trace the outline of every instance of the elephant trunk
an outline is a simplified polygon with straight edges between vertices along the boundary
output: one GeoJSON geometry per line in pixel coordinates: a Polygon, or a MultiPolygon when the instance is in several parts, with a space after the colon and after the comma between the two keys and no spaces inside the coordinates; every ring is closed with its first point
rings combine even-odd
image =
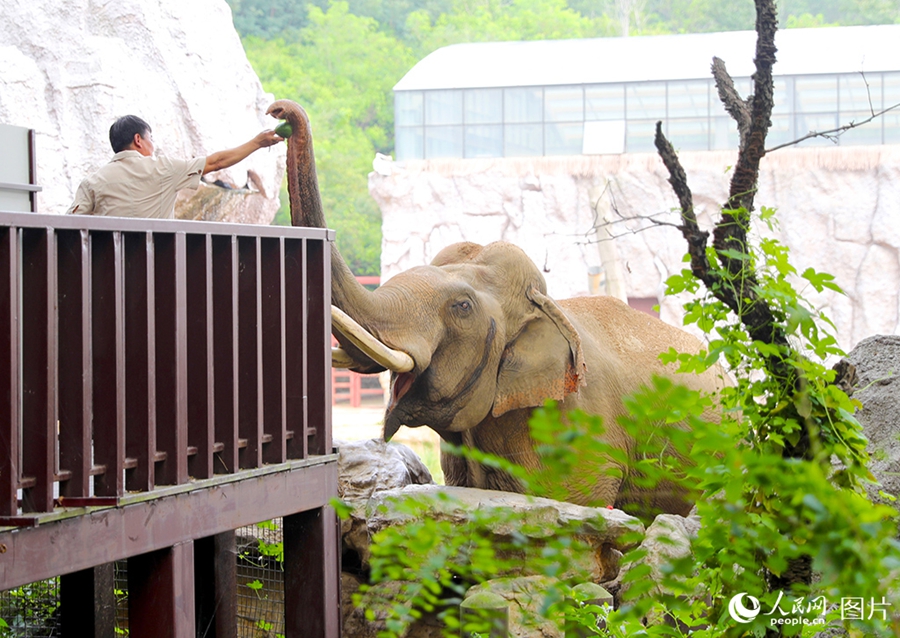
{"type": "MultiPolygon", "coordinates": [[[[363,325],[370,322],[378,323],[381,313],[375,295],[358,282],[338,251],[331,250],[332,304],[340,310],[332,313],[336,336],[343,349],[334,353],[333,362],[336,367],[347,367],[360,372],[375,372],[385,369],[397,370],[407,366],[412,367],[409,354],[389,349],[348,316],[356,317],[363,325]],[[356,328],[349,327],[344,318],[348,319],[356,328]],[[364,333],[369,337],[359,337],[364,333]]],[[[267,114],[286,121],[291,125],[292,133],[288,140],[287,167],[288,189],[292,226],[327,228],[318,183],[310,122],[305,110],[291,100],[278,100],[268,108],[267,114]]]]}
{"type": "MultiPolygon", "coordinates": [[[[295,102],[288,100],[278,100],[269,107],[267,114],[280,119],[284,119],[292,126],[292,133],[288,141],[287,165],[288,189],[292,226],[327,228],[318,183],[310,122],[305,110],[295,102]]],[[[348,312],[367,314],[371,302],[371,292],[358,283],[338,250],[331,251],[332,288],[332,303],[348,312]]]]}

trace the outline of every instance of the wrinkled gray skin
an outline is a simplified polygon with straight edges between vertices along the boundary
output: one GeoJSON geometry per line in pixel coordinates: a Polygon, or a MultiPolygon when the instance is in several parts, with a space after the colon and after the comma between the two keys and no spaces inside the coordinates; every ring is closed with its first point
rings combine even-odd
{"type": "MultiPolygon", "coordinates": [[[[431,427],[446,441],[496,454],[532,469],[542,465],[529,436],[528,420],[533,408],[552,398],[560,401],[563,412],[577,408],[604,418],[606,440],[630,453],[633,443],[616,423],[616,416],[623,413],[622,397],[639,389],[655,373],[673,375],[658,362],[657,354],[671,347],[684,351],[698,351],[700,343],[686,333],[608,297],[587,297],[558,301],[547,298],[544,278],[532,261],[515,245],[499,242],[483,246],[472,243],[453,244],[439,253],[430,265],[413,268],[394,277],[373,292],[360,287],[337,250],[332,252],[332,302],[385,344],[409,354],[416,363],[411,371],[392,374],[391,400],[385,416],[385,438],[391,437],[401,425],[431,427]]],[[[565,485],[568,500],[582,504],[609,504],[647,513],[659,511],[687,515],[692,503],[682,491],[659,488],[650,493],[639,491],[629,480],[628,467],[620,467],[620,477],[602,470],[616,464],[604,459],[587,468],[565,485]]],[[[269,114],[289,121],[293,129],[287,160],[292,223],[298,226],[326,227],[316,177],[310,126],[305,112],[295,103],[281,99],[270,107],[269,114]]],[[[523,487],[508,475],[452,455],[441,454],[446,484],[521,492],[523,487]]],[[[353,370],[372,374],[383,369],[337,331],[335,336],[354,361],[353,370]]],[[[712,392],[722,386],[721,369],[700,376],[679,374],[679,383],[712,392]]]]}

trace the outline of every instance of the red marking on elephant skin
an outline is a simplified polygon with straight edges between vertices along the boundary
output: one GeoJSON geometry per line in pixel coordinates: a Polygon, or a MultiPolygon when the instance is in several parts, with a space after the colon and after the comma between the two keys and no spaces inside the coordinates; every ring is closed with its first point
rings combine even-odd
{"type": "Polygon", "coordinates": [[[564,394],[567,395],[576,392],[582,384],[582,379],[573,368],[569,367],[566,372],[564,384],[564,394]]]}

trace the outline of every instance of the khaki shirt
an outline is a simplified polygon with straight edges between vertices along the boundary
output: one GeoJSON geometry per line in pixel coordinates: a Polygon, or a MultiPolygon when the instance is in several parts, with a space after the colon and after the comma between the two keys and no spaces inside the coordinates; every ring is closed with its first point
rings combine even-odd
{"type": "Polygon", "coordinates": [[[125,217],[174,218],[174,207],[177,191],[184,188],[197,189],[205,165],[206,157],[183,160],[164,157],[146,157],[134,150],[126,150],[115,154],[109,163],[82,181],[78,188],[73,202],[66,213],[125,217]]]}

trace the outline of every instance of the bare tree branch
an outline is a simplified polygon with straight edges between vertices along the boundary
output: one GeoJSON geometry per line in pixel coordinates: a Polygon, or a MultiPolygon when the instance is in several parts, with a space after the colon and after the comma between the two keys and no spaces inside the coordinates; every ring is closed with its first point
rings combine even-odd
{"type": "MultiPolygon", "coordinates": [[[[776,50],[774,42],[777,24],[774,0],[755,0],[757,16],[756,26],[757,38],[753,92],[748,123],[746,104],[738,96],[723,64],[712,63],[721,99],[737,122],[742,139],[727,201],[713,231],[713,248],[722,270],[713,269],[706,256],[708,234],[699,230],[693,209],[692,196],[682,167],[670,143],[664,137],[660,122],[656,126],[655,144],[670,175],[670,180],[682,209],[682,233],[687,241],[693,272],[705,285],[708,291],[732,310],[740,320],[752,340],[786,347],[790,351],[785,327],[776,321],[772,307],[757,294],[757,277],[747,244],[747,238],[758,180],[760,159],[766,154],[765,141],[771,122],[774,83],[772,72],[776,50]]],[[[779,574],[765,569],[769,591],[790,590],[797,584],[810,585],[812,573],[810,556],[803,555],[787,560],[787,568],[779,574]]],[[[768,373],[786,387],[796,387],[803,381],[785,357],[770,355],[765,358],[768,373]]],[[[809,458],[811,453],[809,431],[804,431],[796,444],[785,443],[783,454],[787,458],[809,458]]],[[[781,636],[779,627],[766,630],[766,635],[781,636]]]]}
{"type": "Polygon", "coordinates": [[[841,135],[846,132],[870,122],[884,114],[900,107],[900,102],[876,113],[873,111],[871,116],[858,122],[851,121],[847,124],[836,128],[824,131],[811,131],[805,135],[792,141],[781,144],[764,151],[768,153],[790,146],[796,145],[808,139],[818,137],[822,137],[836,142],[841,135]]]}
{"type": "MultiPolygon", "coordinates": [[[[756,0],[757,16],[756,30],[758,34],[755,59],[756,71],[753,75],[754,90],[751,105],[751,120],[746,146],[740,151],[732,180],[729,198],[725,208],[732,211],[742,208],[746,210],[746,217],[752,211],[758,176],[760,159],[765,155],[764,143],[770,123],[771,113],[774,104],[772,68],[775,62],[775,34],[777,30],[777,19],[774,3],[768,0],[756,0]]],[[[728,243],[731,238],[743,239],[732,234],[730,230],[715,239],[721,242],[728,243]]],[[[732,229],[740,235],[740,228],[732,229]]]]}
{"type": "Polygon", "coordinates": [[[719,97],[726,110],[737,123],[739,134],[739,149],[744,150],[749,136],[751,119],[749,101],[742,99],[734,86],[734,82],[726,69],[724,61],[717,57],[713,57],[711,68],[719,97]]]}
{"type": "MultiPolygon", "coordinates": [[[[783,330],[775,320],[771,308],[756,293],[756,276],[747,258],[747,236],[761,159],[765,153],[764,145],[774,101],[772,68],[775,61],[774,35],[777,29],[777,20],[773,0],[756,0],[758,36],[755,61],[757,70],[754,74],[754,92],[746,143],[740,151],[732,180],[729,198],[713,231],[713,243],[718,261],[729,275],[726,280],[711,267],[706,254],[708,233],[700,230],[693,207],[692,197],[684,171],[671,145],[665,137],[660,122],[656,128],[655,143],[660,156],[670,175],[669,181],[679,201],[683,221],[681,231],[687,242],[693,272],[714,296],[724,303],[740,318],[752,339],[771,344],[786,345],[787,338],[783,330]]],[[[740,101],[724,66],[713,63],[718,73],[717,83],[725,91],[739,117],[743,117],[744,110],[737,105],[740,101]]],[[[770,362],[770,372],[782,378],[789,373],[782,362],[774,358],[770,362]]]]}
{"type": "Polygon", "coordinates": [[[660,227],[667,227],[676,229],[681,233],[683,225],[658,220],[653,217],[668,213],[656,213],[651,215],[618,220],[595,226],[585,233],[570,234],[565,235],[571,237],[586,237],[589,233],[594,232],[600,227],[610,227],[619,222],[635,220],[637,219],[648,222],[648,225],[637,228],[627,228],[623,231],[618,231],[614,232],[607,230],[609,236],[601,239],[596,237],[576,242],[580,245],[588,245],[612,241],[630,235],[634,235],[660,227]]]}
{"type": "Polygon", "coordinates": [[[681,207],[682,224],[680,228],[683,236],[687,242],[693,274],[705,284],[708,289],[719,288],[720,281],[710,266],[706,253],[706,247],[709,233],[699,228],[693,206],[692,194],[687,184],[686,175],[671,144],[665,137],[662,131],[662,122],[657,122],[654,141],[659,154],[670,175],[669,180],[678,199],[681,207]]]}

